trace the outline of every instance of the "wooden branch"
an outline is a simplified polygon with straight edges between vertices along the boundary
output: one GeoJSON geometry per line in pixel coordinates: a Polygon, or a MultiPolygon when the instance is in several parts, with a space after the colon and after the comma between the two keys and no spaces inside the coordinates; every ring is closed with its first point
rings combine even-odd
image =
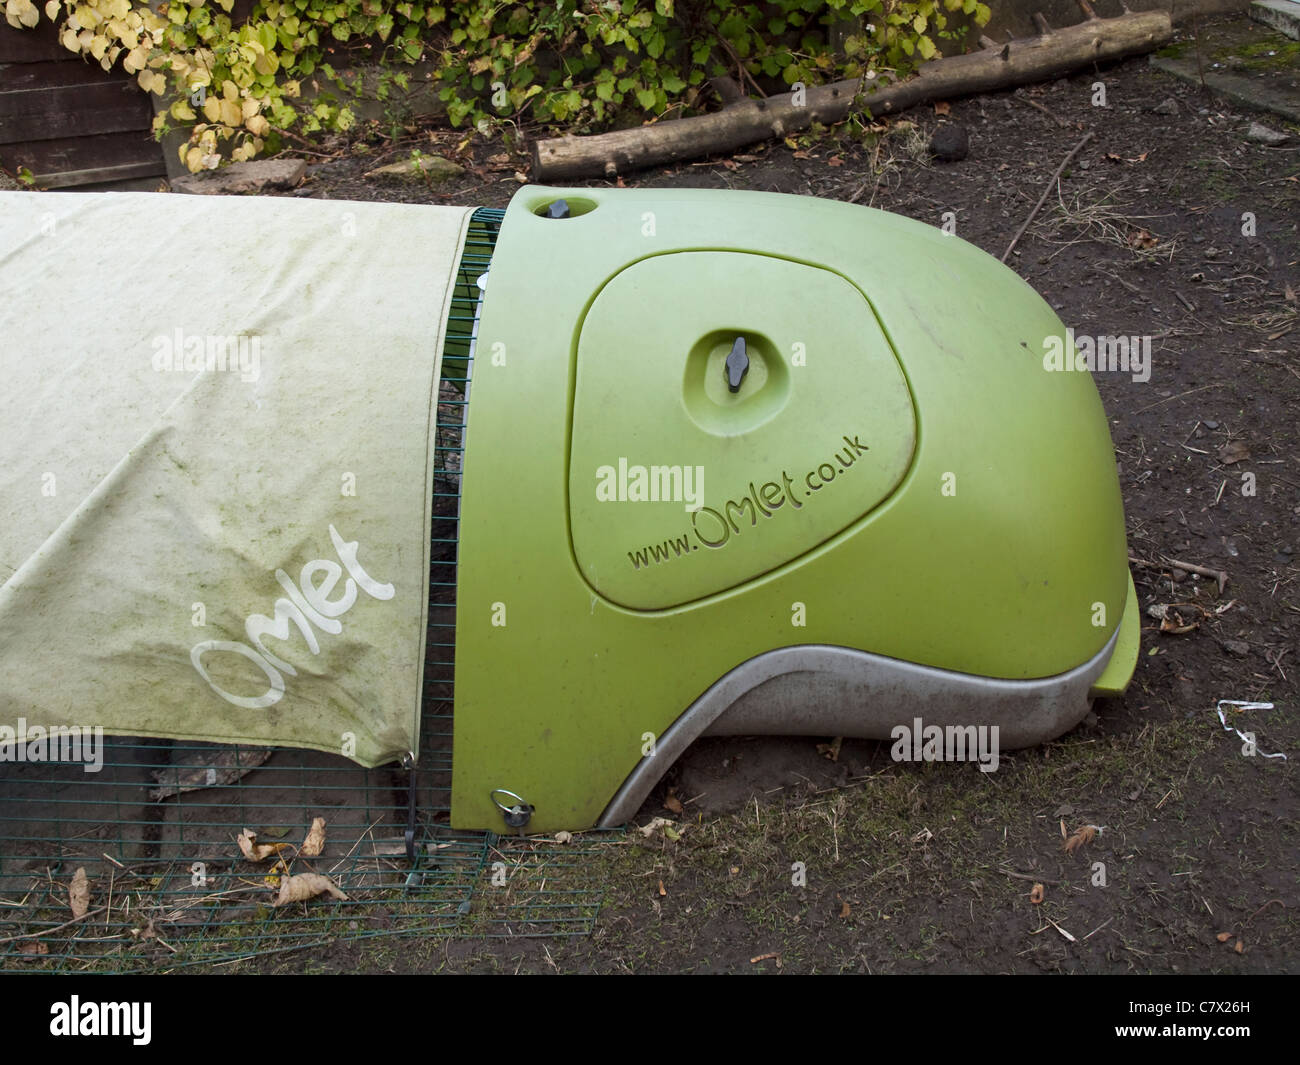
{"type": "Polygon", "coordinates": [[[1094,136],[1093,132],[1089,130],[1084,136],[1065,157],[1045,187],[1041,196],[1015,235],[1002,255],[1000,261],[1005,263],[1011,252],[1028,227],[1036,216],[1066,166],[1070,161],[1094,136]]]}
{"type": "Polygon", "coordinates": [[[1167,41],[1173,32],[1167,11],[1147,11],[1106,19],[1089,19],[1077,25],[969,54],[942,58],[923,64],[913,77],[861,93],[861,78],[806,89],[802,106],[797,106],[791,93],[736,103],[717,112],[586,137],[565,136],[532,144],[533,179],[544,181],[617,175],[712,154],[727,153],[769,138],[790,136],[817,122],[827,125],[840,122],[856,111],[865,111],[876,118],[894,114],[920,103],[1015,87],[1107,61],[1150,51],[1167,41]]]}

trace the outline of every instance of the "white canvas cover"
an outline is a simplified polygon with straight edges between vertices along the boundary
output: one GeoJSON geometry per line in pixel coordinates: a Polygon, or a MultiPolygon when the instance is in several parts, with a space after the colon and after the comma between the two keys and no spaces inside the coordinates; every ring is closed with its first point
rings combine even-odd
{"type": "Polygon", "coordinates": [[[433,442],[443,330],[470,209],[298,199],[134,194],[0,193],[0,743],[59,727],[103,728],[106,733],[305,747],[349,755],[363,765],[378,765],[417,748],[428,582],[433,442]]]}

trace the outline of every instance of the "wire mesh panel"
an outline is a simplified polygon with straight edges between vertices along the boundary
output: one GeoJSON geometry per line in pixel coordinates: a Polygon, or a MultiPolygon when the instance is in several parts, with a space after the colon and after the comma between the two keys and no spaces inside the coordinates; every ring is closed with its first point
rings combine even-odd
{"type": "Polygon", "coordinates": [[[480,209],[472,216],[448,318],[437,414],[429,605],[419,764],[365,769],[340,756],[294,749],[220,745],[127,737],[104,737],[97,766],[65,749],[63,760],[0,762],[0,967],[34,971],[124,971],[214,963],[290,950],[339,939],[418,934],[557,935],[589,932],[599,907],[601,894],[583,881],[586,846],[454,830],[449,827],[459,499],[475,340],[486,274],[504,211],[480,209]],[[325,823],[319,853],[311,835],[318,818],[325,823]]]}

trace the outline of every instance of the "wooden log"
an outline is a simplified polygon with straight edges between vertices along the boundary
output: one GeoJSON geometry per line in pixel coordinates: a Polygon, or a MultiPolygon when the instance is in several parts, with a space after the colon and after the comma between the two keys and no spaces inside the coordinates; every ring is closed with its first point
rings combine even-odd
{"type": "Polygon", "coordinates": [[[832,125],[858,109],[879,118],[924,102],[1004,89],[1039,81],[1102,62],[1151,51],[1169,39],[1172,29],[1168,11],[1145,11],[1107,19],[1095,19],[1035,37],[1011,41],[1001,48],[942,58],[923,64],[911,78],[866,91],[858,78],[807,89],[801,106],[790,93],[733,104],[718,112],[586,137],[569,136],[535,142],[532,147],[533,178],[542,181],[612,176],[707,155],[731,152],[753,143],[802,131],[815,122],[832,125]]]}

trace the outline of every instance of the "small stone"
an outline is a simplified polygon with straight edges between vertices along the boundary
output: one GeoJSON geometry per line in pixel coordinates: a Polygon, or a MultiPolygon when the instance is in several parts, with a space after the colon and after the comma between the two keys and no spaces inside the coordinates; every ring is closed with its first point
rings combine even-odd
{"type": "Polygon", "coordinates": [[[1179,114],[1179,107],[1175,98],[1171,96],[1163,100],[1153,108],[1153,113],[1164,115],[1175,115],[1179,114]]]}
{"type": "Polygon", "coordinates": [[[1187,572],[1178,568],[1171,568],[1171,579],[1176,583],[1181,582],[1187,578],[1187,572]]]}
{"type": "Polygon", "coordinates": [[[307,167],[306,161],[297,159],[270,159],[234,163],[224,168],[179,177],[170,181],[172,192],[191,194],[259,194],[269,189],[286,190],[294,188],[304,177],[307,167]]]}
{"type": "Polygon", "coordinates": [[[1207,429],[1214,430],[1218,429],[1220,423],[1214,420],[1206,420],[1202,423],[1207,429]]]}
{"type": "Polygon", "coordinates": [[[1240,656],[1244,656],[1250,653],[1250,645],[1244,641],[1231,639],[1222,641],[1223,646],[1229,653],[1240,656]]]}
{"type": "Polygon", "coordinates": [[[966,129],[962,126],[951,123],[943,123],[935,130],[930,142],[930,150],[935,159],[942,162],[954,162],[964,160],[969,152],[969,138],[966,129]]]}
{"type": "Polygon", "coordinates": [[[427,181],[438,183],[464,173],[464,168],[440,156],[434,155],[420,155],[420,156],[384,166],[366,173],[364,177],[404,181],[427,181]]]}
{"type": "Polygon", "coordinates": [[[1287,133],[1277,131],[1253,121],[1246,132],[1246,139],[1269,146],[1278,146],[1286,143],[1290,139],[1287,133]]]}

